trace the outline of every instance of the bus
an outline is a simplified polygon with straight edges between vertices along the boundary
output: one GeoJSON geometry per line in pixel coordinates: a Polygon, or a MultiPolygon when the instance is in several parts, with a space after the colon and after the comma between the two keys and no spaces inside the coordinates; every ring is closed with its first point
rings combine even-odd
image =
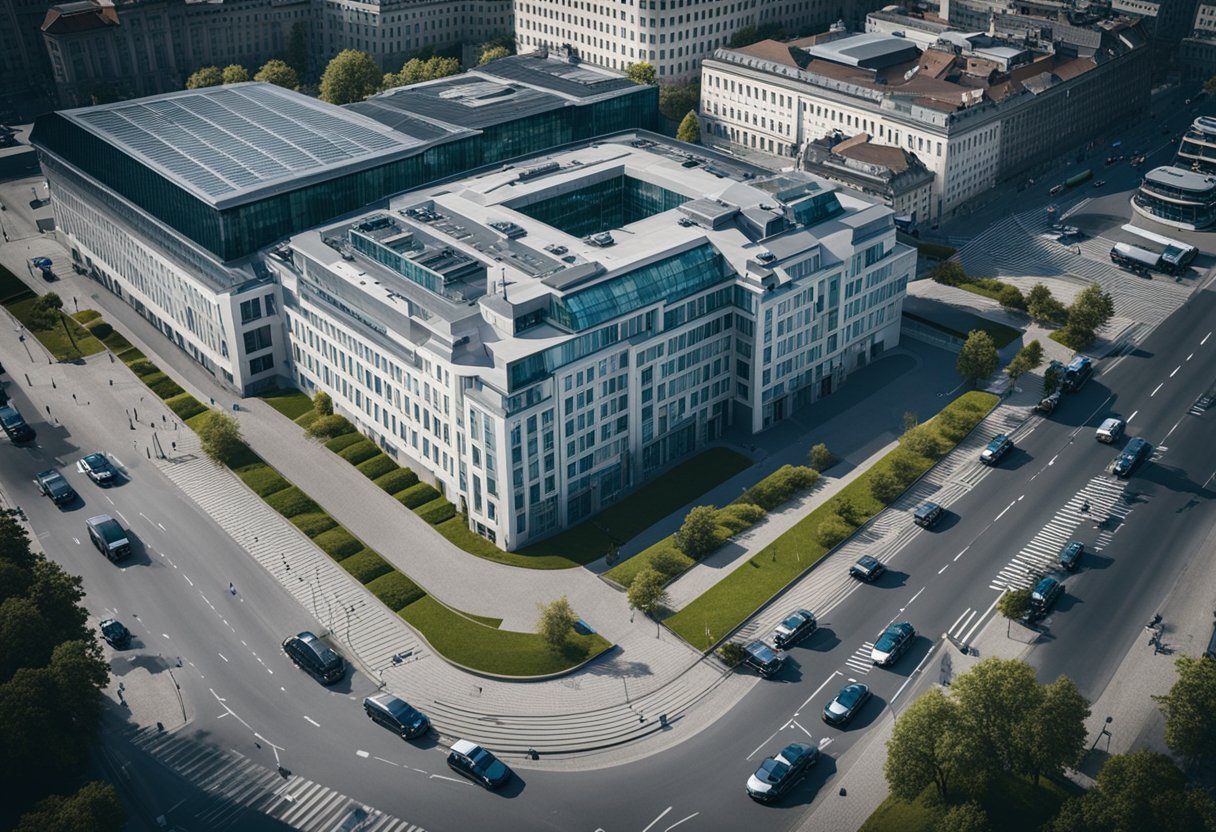
{"type": "Polygon", "coordinates": [[[1087,169],[1065,180],[1064,185],[1069,188],[1075,187],[1083,183],[1092,178],[1093,174],[1091,169],[1087,169]]]}
{"type": "Polygon", "coordinates": [[[1182,242],[1129,224],[1125,224],[1122,229],[1151,242],[1162,248],[1159,258],[1159,269],[1168,274],[1176,275],[1185,272],[1198,255],[1198,249],[1194,246],[1182,242]]]}
{"type": "Polygon", "coordinates": [[[1113,263],[1137,273],[1147,270],[1161,270],[1161,259],[1160,255],[1145,249],[1119,242],[1115,244],[1110,251],[1110,257],[1113,263]]]}

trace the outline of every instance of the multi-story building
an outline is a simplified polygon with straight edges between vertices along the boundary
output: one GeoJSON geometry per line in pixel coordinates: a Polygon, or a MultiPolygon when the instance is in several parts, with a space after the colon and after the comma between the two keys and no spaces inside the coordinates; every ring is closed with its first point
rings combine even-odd
{"type": "Polygon", "coordinates": [[[1179,229],[1192,230],[1207,228],[1216,222],[1216,176],[1206,173],[1196,172],[1178,167],[1158,167],[1147,173],[1132,200],[1132,207],[1139,213],[1156,221],[1179,229]]]}
{"type": "Polygon", "coordinates": [[[23,123],[54,105],[54,87],[47,53],[42,41],[40,27],[52,0],[6,0],[0,4],[0,124],[23,123]]]}
{"type": "Polygon", "coordinates": [[[1191,30],[1179,45],[1178,62],[1189,77],[1205,80],[1216,74],[1216,4],[1201,2],[1196,8],[1191,30]]]}
{"type": "Polygon", "coordinates": [[[1173,164],[1178,167],[1200,173],[1216,175],[1216,118],[1202,116],[1195,119],[1183,135],[1173,164]]]}
{"type": "MultiPolygon", "coordinates": [[[[902,147],[914,153],[935,175],[929,220],[936,221],[1004,179],[1051,160],[1107,128],[1141,118],[1148,105],[1151,69],[1143,38],[1131,20],[1101,21],[1083,32],[1085,44],[1037,40],[1052,29],[1019,28],[1017,36],[942,32],[933,46],[923,50],[914,39],[876,33],[851,35],[835,26],[828,34],[782,43],[767,40],[741,49],[719,49],[702,65],[703,142],[783,157],[798,157],[808,142],[840,130],[845,136],[865,131],[873,142],[902,147]]],[[[1002,18],[1008,26],[1027,27],[1032,18],[1002,18]]]]}
{"type": "Polygon", "coordinates": [[[628,132],[395,197],[383,208],[291,237],[267,262],[282,286],[295,384],[306,391],[323,390],[384,448],[424,465],[468,516],[472,528],[506,548],[516,548],[594,513],[674,462],[721,436],[729,425],[760,432],[840,386],[849,374],[898,342],[903,294],[915,267],[915,251],[896,241],[892,212],[802,171],[777,174],[649,134],[628,132]]]}
{"type": "Polygon", "coordinates": [[[893,209],[896,215],[910,228],[931,215],[933,174],[915,154],[897,146],[873,143],[867,134],[861,133],[850,138],[835,134],[807,143],[800,163],[802,169],[875,197],[893,209]]]}
{"type": "Polygon", "coordinates": [[[606,132],[654,124],[657,92],[613,74],[517,55],[479,71],[380,96],[353,108],[339,108],[269,84],[250,83],[188,91],[46,115],[38,120],[31,139],[50,185],[59,236],[71,251],[74,266],[123,298],[223,383],[239,391],[252,391],[288,374],[279,289],[257,253],[300,230],[374,204],[398,193],[475,168],[606,132]],[[401,102],[440,100],[426,115],[412,117],[401,102]]]}

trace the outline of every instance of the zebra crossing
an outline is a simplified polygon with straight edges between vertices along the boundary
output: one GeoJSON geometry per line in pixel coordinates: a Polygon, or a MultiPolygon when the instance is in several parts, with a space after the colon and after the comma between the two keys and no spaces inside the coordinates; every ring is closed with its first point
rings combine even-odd
{"type": "Polygon", "coordinates": [[[871,657],[871,652],[873,647],[873,643],[867,641],[853,652],[845,661],[846,666],[852,671],[861,674],[868,674],[874,667],[873,661],[871,657]]]}
{"type": "Polygon", "coordinates": [[[279,821],[287,827],[305,832],[334,832],[357,829],[361,832],[426,832],[423,828],[365,805],[316,782],[293,775],[283,776],[234,751],[228,751],[180,733],[166,734],[150,729],[143,729],[132,736],[132,743],[184,778],[211,799],[187,802],[174,808],[176,813],[192,813],[195,819],[210,830],[240,829],[246,812],[255,812],[279,821]]]}

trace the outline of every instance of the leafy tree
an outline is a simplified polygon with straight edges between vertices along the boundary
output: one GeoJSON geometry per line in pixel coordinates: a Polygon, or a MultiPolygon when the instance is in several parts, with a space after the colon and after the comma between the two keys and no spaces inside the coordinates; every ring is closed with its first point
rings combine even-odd
{"type": "Polygon", "coordinates": [[[956,442],[961,440],[974,427],[975,421],[960,409],[948,408],[935,417],[934,422],[941,434],[948,439],[956,442]]]}
{"type": "Polygon", "coordinates": [[[220,69],[215,66],[205,66],[195,71],[188,79],[186,83],[186,89],[195,89],[223,85],[223,75],[220,69]]]}
{"type": "Polygon", "coordinates": [[[232,416],[217,410],[212,410],[201,421],[197,429],[201,447],[205,454],[217,464],[227,464],[237,459],[240,454],[246,450],[237,420],[232,416]]]}
{"type": "Polygon", "coordinates": [[[223,84],[234,84],[249,81],[249,74],[246,68],[237,64],[233,64],[223,68],[222,75],[223,84]]]}
{"type": "Polygon", "coordinates": [[[296,21],[289,31],[283,62],[289,67],[295,71],[297,78],[302,78],[308,73],[308,37],[307,24],[302,21],[296,21]]]}
{"type": "Polygon", "coordinates": [[[859,526],[865,519],[861,512],[854,502],[846,495],[841,495],[833,501],[832,506],[835,514],[851,526],[859,526]]]}
{"type": "Polygon", "coordinates": [[[977,801],[968,802],[950,807],[942,816],[934,828],[934,832],[990,832],[992,826],[986,811],[977,801]]]}
{"type": "Polygon", "coordinates": [[[1030,612],[1031,596],[1031,588],[1025,588],[1006,592],[998,599],[997,608],[1001,615],[1008,619],[1007,630],[1008,637],[1010,628],[1012,622],[1021,620],[1030,612]]]}
{"type": "Polygon", "coordinates": [[[495,44],[488,44],[483,46],[478,61],[479,66],[489,63],[491,61],[510,56],[512,53],[507,47],[495,44]]]}
{"type": "Polygon", "coordinates": [[[311,437],[319,439],[328,439],[351,432],[353,427],[347,419],[339,415],[320,416],[308,426],[306,431],[311,437]]]}
{"type": "Polygon", "coordinates": [[[901,485],[906,486],[915,480],[922,472],[922,462],[913,454],[905,448],[900,447],[887,456],[887,460],[891,473],[901,485]]]}
{"type": "Polygon", "coordinates": [[[62,299],[54,292],[49,292],[38,297],[31,306],[28,316],[28,323],[31,329],[40,330],[51,330],[60,322],[60,311],[63,305],[62,299]]]}
{"type": "Polygon", "coordinates": [[[756,505],[766,510],[773,510],[787,501],[799,492],[813,487],[820,477],[819,472],[812,468],[786,464],[746,491],[741,497],[740,501],[756,505]]]}
{"type": "Polygon", "coordinates": [[[322,416],[332,416],[334,412],[334,408],[332,399],[327,393],[322,390],[318,390],[313,397],[313,408],[322,416]]]}
{"type": "Polygon", "coordinates": [[[919,425],[907,431],[901,436],[899,441],[902,447],[919,456],[935,460],[943,451],[942,444],[935,430],[928,425],[919,425]]]}
{"type": "Polygon", "coordinates": [[[1051,826],[1052,832],[1139,832],[1146,829],[1155,832],[1203,832],[1212,828],[1204,819],[1211,816],[1212,799],[1198,790],[1187,788],[1185,776],[1170,758],[1162,754],[1145,750],[1110,757],[1099,772],[1094,785],[1084,796],[1067,801],[1051,826]]]}
{"type": "Polygon", "coordinates": [[[975,384],[993,374],[997,368],[999,360],[997,350],[991,336],[983,330],[971,330],[957,358],[956,367],[963,380],[975,384]]]}
{"type": "Polygon", "coordinates": [[[1056,299],[1048,287],[1042,283],[1036,283],[1026,296],[1027,310],[1033,319],[1041,323],[1062,323],[1067,317],[1067,311],[1063,304],[1056,299]]]}
{"type": "Polygon", "coordinates": [[[838,515],[834,514],[824,519],[816,529],[816,540],[826,549],[831,549],[846,539],[852,534],[854,527],[838,515]]]}
{"type": "Polygon", "coordinates": [[[959,705],[939,688],[931,688],[908,706],[895,722],[891,737],[887,743],[888,754],[884,766],[887,783],[893,795],[903,800],[913,801],[932,784],[939,799],[946,801],[957,787],[966,788],[970,774],[980,762],[975,749],[960,730],[962,713],[959,705]]]}
{"type": "Polygon", "coordinates": [[[1212,757],[1216,750],[1216,659],[1205,656],[1198,658],[1181,656],[1174,662],[1179,676],[1167,695],[1153,696],[1165,718],[1165,740],[1169,749],[1193,763],[1212,757]]]}
{"type": "Polygon", "coordinates": [[[361,101],[377,91],[384,76],[371,56],[364,52],[347,48],[331,59],[322,75],[320,89],[321,99],[329,103],[341,105],[361,101]]]}
{"type": "Polygon", "coordinates": [[[716,549],[720,543],[717,532],[717,509],[712,506],[696,506],[689,511],[681,527],[674,536],[674,543],[679,550],[689,557],[698,560],[716,549]]]}
{"type": "Polygon", "coordinates": [[[632,81],[637,84],[650,86],[657,85],[657,72],[654,66],[647,62],[630,63],[626,69],[626,76],[632,81]]]}
{"type": "Polygon", "coordinates": [[[1024,719],[1019,734],[1019,743],[1025,755],[1019,766],[1022,773],[1031,775],[1036,787],[1042,774],[1061,776],[1065,768],[1078,765],[1085,753],[1087,734],[1085,723],[1091,712],[1089,705],[1070,678],[1062,676],[1043,688],[1043,698],[1036,714],[1024,719]]]}
{"type": "Polygon", "coordinates": [[[670,580],[685,569],[686,561],[677,552],[670,548],[660,548],[650,557],[650,567],[663,576],[665,580],[670,580]]]}
{"type": "Polygon", "coordinates": [[[647,567],[637,572],[628,590],[627,595],[629,606],[642,612],[646,615],[652,615],[670,602],[665,588],[666,578],[651,567],[647,567]]]}
{"type": "Polygon", "coordinates": [[[432,56],[425,59],[418,57],[412,58],[405,63],[399,73],[390,73],[384,76],[381,85],[381,89],[387,89],[405,86],[450,76],[460,72],[460,65],[457,59],[438,56],[432,56]]]}
{"type": "Polygon", "coordinates": [[[1103,291],[1098,283],[1091,283],[1076,296],[1067,313],[1066,337],[1070,345],[1078,349],[1087,346],[1095,340],[1097,331],[1106,325],[1114,315],[1113,299],[1109,293],[1103,291]]]}
{"type": "Polygon", "coordinates": [[[758,26],[752,25],[745,26],[733,33],[728,44],[730,48],[739,48],[753,44],[765,39],[780,39],[786,36],[783,24],[776,22],[767,22],[758,26]]]}
{"type": "Polygon", "coordinates": [[[933,268],[928,275],[933,281],[943,285],[952,286],[957,286],[967,283],[969,279],[960,263],[953,260],[945,260],[933,268]]]}
{"type": "Polygon", "coordinates": [[[953,680],[950,689],[959,706],[963,726],[980,747],[984,757],[1002,771],[1020,770],[1024,752],[1019,739],[1024,735],[1020,730],[1028,717],[1039,712],[1045,694],[1030,665],[1023,661],[989,658],[980,662],[953,680]]]}
{"type": "Polygon", "coordinates": [[[719,648],[718,653],[723,662],[730,667],[734,667],[743,662],[746,655],[743,645],[737,642],[727,642],[719,648]]]}
{"type": "Polygon", "coordinates": [[[1059,388],[1061,380],[1061,368],[1056,364],[1050,364],[1044,373],[1043,392],[1045,396],[1049,396],[1056,392],[1059,388]]]}
{"type": "Polygon", "coordinates": [[[811,448],[809,455],[810,467],[816,471],[821,472],[828,470],[835,464],[836,459],[825,443],[818,443],[811,448]]]}
{"type": "Polygon", "coordinates": [[[1044,352],[1041,344],[1036,338],[1021,348],[1018,354],[1025,356],[1032,369],[1036,368],[1041,365],[1044,357],[1044,352]]]}
{"type": "Polygon", "coordinates": [[[680,141],[694,144],[699,142],[700,138],[700,125],[695,111],[690,110],[684,117],[677,130],[676,139],[680,141]]]}
{"type": "Polygon", "coordinates": [[[577,617],[566,596],[561,597],[547,604],[537,604],[540,611],[536,630],[551,647],[560,648],[568,642],[576,621],[577,617]]]}
{"type": "Polygon", "coordinates": [[[1017,379],[1032,369],[1027,358],[1019,351],[1006,367],[1005,372],[1012,383],[1016,384],[1017,379]]]}
{"type": "Polygon", "coordinates": [[[669,120],[674,121],[684,118],[686,113],[699,110],[700,100],[700,80],[695,80],[684,83],[664,84],[660,85],[659,109],[662,115],[669,120]]]}
{"type": "Polygon", "coordinates": [[[1021,291],[1015,286],[1011,284],[1003,284],[998,293],[998,301],[1003,308],[1016,311],[1024,311],[1027,307],[1027,302],[1021,291]]]}
{"type": "Polygon", "coordinates": [[[109,784],[97,781],[87,783],[73,795],[51,795],[40,801],[35,808],[21,817],[14,832],[120,832],[124,827],[125,813],[114,787],[109,784]]]}
{"type": "Polygon", "coordinates": [[[904,486],[890,473],[886,471],[872,471],[869,479],[871,495],[878,501],[884,505],[888,505],[896,499],[904,490],[904,486]]]}
{"type": "Polygon", "coordinates": [[[285,61],[278,59],[272,59],[264,64],[254,77],[258,81],[269,83],[293,90],[299,87],[300,83],[299,76],[296,70],[285,61]]]}

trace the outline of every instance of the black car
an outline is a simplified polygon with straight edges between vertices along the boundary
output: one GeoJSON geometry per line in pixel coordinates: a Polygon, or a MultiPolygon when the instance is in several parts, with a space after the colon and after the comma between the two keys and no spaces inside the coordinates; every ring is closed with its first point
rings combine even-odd
{"type": "Polygon", "coordinates": [[[118,521],[108,515],[99,515],[85,520],[88,534],[95,547],[110,560],[116,562],[124,559],[131,555],[132,550],[129,536],[118,521]]]}
{"type": "Polygon", "coordinates": [[[1069,571],[1074,571],[1078,569],[1084,555],[1084,544],[1078,541],[1072,541],[1061,552],[1058,558],[1058,562],[1061,567],[1069,571]]]}
{"type": "Polygon", "coordinates": [[[744,645],[745,663],[753,668],[764,678],[773,678],[781,669],[785,659],[778,654],[767,644],[759,640],[744,645]]]}
{"type": "Polygon", "coordinates": [[[943,516],[944,511],[940,505],[930,501],[926,501],[918,506],[913,515],[914,523],[919,526],[926,528],[930,528],[937,523],[939,519],[943,516]]]}
{"type": "Polygon", "coordinates": [[[512,778],[512,770],[499,760],[489,751],[467,740],[457,740],[451,747],[447,760],[449,767],[489,789],[499,788],[512,778]]]}
{"type": "Polygon", "coordinates": [[[990,441],[980,455],[980,461],[986,464],[995,465],[1014,448],[1014,443],[1006,434],[999,434],[990,441]]]}
{"type": "Polygon", "coordinates": [[[305,631],[285,639],[282,645],[287,656],[297,665],[323,684],[332,684],[343,678],[346,670],[345,663],[340,655],[311,632],[305,631]]]}
{"type": "Polygon", "coordinates": [[[131,636],[129,630],[120,622],[112,618],[108,618],[100,621],[100,628],[102,635],[106,642],[116,649],[126,649],[130,644],[131,636]]]}
{"type": "Polygon", "coordinates": [[[846,725],[871,697],[871,691],[865,684],[855,683],[842,688],[835,698],[823,709],[822,718],[824,722],[834,725],[846,725]]]}
{"type": "Polygon", "coordinates": [[[884,667],[894,664],[903,653],[908,649],[915,637],[916,632],[913,626],[907,622],[901,622],[890,625],[878,639],[871,650],[871,661],[876,665],[884,667]]]}
{"type": "Polygon", "coordinates": [[[36,433],[26,422],[19,412],[12,406],[0,407],[0,426],[13,444],[20,444],[32,441],[36,437],[36,433]]]}
{"type": "Polygon", "coordinates": [[[777,649],[788,649],[817,629],[817,622],[813,613],[804,609],[799,609],[792,612],[776,627],[771,635],[771,642],[777,649]]]}
{"type": "Polygon", "coordinates": [[[1137,467],[1151,454],[1152,448],[1151,444],[1139,437],[1133,437],[1129,441],[1115,462],[1113,469],[1115,475],[1121,478],[1129,478],[1137,467]]]}
{"type": "Polygon", "coordinates": [[[871,582],[875,580],[886,571],[885,565],[875,557],[868,555],[864,555],[849,569],[849,574],[854,577],[866,582],[871,582]]]}
{"type": "Polygon", "coordinates": [[[1064,591],[1064,584],[1052,577],[1043,577],[1032,590],[1029,617],[1032,621],[1036,621],[1046,616],[1064,591]]]}
{"type": "Polygon", "coordinates": [[[1084,356],[1076,356],[1067,366],[1064,370],[1060,382],[1062,390],[1066,392],[1075,392],[1080,389],[1092,374],[1094,366],[1091,358],[1084,356]]]}
{"type": "Polygon", "coordinates": [[[78,469],[85,474],[96,484],[104,486],[114,483],[117,479],[117,473],[104,453],[92,453],[78,461],[78,469]]]}
{"type": "Polygon", "coordinates": [[[404,739],[412,739],[426,733],[430,726],[429,719],[402,699],[387,693],[380,693],[365,698],[363,703],[365,711],[372,720],[396,733],[404,739]]]}
{"type": "Polygon", "coordinates": [[[815,746],[804,743],[790,743],[778,755],[765,759],[754,774],[749,777],[746,787],[747,795],[760,802],[771,802],[784,794],[803,777],[807,769],[815,764],[819,758],[819,749],[815,746]]]}
{"type": "Polygon", "coordinates": [[[49,498],[55,503],[60,505],[70,503],[76,499],[77,494],[60,472],[55,469],[48,469],[37,474],[35,480],[40,492],[49,498]]]}

